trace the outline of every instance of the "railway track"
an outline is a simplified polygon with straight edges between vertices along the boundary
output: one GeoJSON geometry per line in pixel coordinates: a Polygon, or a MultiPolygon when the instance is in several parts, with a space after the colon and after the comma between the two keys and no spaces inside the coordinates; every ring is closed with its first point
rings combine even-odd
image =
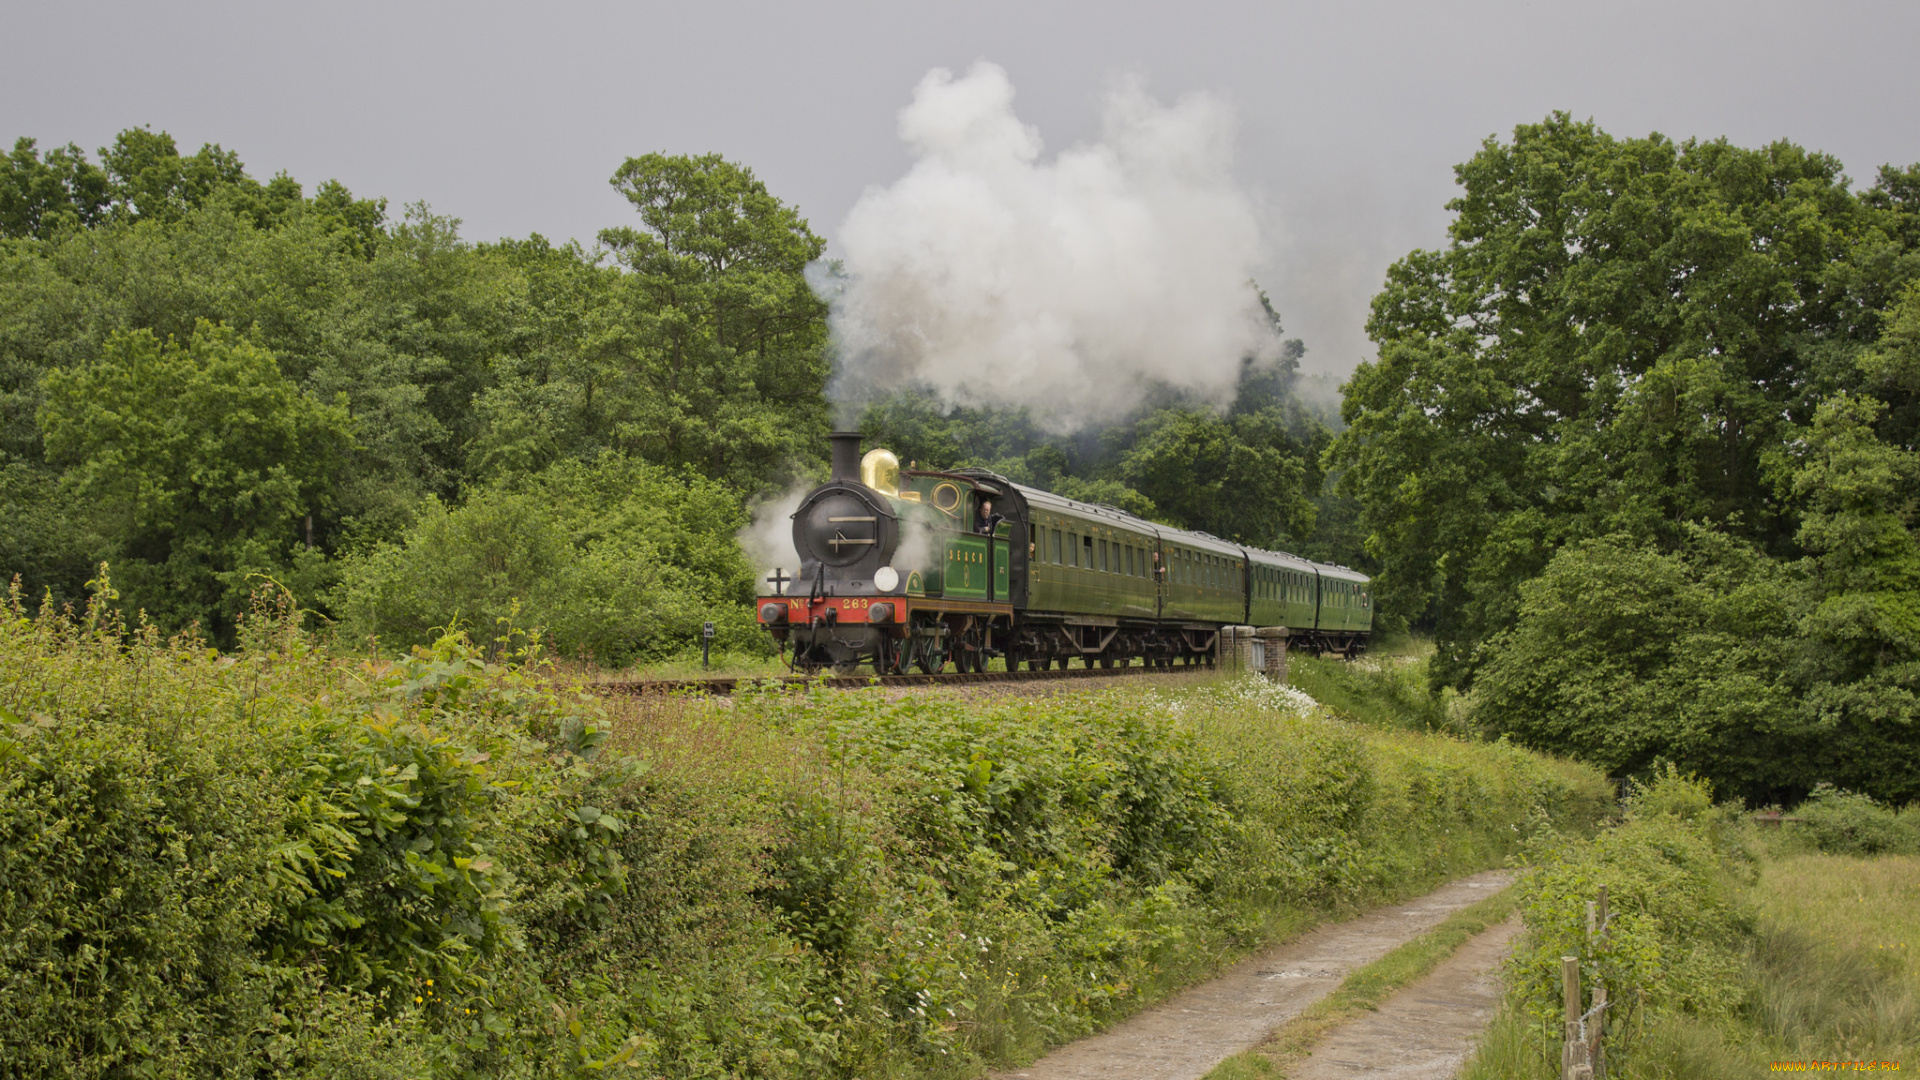
{"type": "Polygon", "coordinates": [[[589,683],[589,687],[597,691],[640,695],[657,694],[731,694],[743,684],[802,689],[812,687],[842,688],[938,686],[1119,678],[1130,676],[1204,673],[1216,670],[1211,664],[1190,665],[1000,671],[977,673],[910,674],[879,676],[868,674],[840,676],[732,677],[617,681],[611,680],[589,683]]]}

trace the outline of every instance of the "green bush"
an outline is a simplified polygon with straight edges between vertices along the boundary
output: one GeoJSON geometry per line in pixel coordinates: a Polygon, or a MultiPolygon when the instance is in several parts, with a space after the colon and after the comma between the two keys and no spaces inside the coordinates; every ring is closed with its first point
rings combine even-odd
{"type": "Polygon", "coordinates": [[[394,662],[343,660],[315,650],[288,606],[256,608],[231,656],[116,623],[107,586],[89,610],[27,618],[15,593],[0,632],[0,998],[0,1074],[576,1077],[614,1067],[671,1078],[958,1075],[1013,1062],[1090,1031],[1316,914],[1398,897],[1510,854],[1537,821],[1577,830],[1605,801],[1600,776],[1517,751],[1306,715],[1298,694],[1253,678],[1165,693],[1126,688],[1041,698],[884,697],[870,692],[748,693],[727,703],[628,699],[605,708],[536,664],[535,642],[509,634],[498,664],[457,635],[394,662]]]}
{"type": "Polygon", "coordinates": [[[1562,1015],[1561,957],[1578,956],[1588,1005],[1594,985],[1606,985],[1613,1005],[1605,1019],[1611,1052],[1624,1059],[1633,1052],[1632,1034],[1647,1030],[1650,1021],[1682,1015],[1710,1020],[1728,1017],[1748,1003],[1751,987],[1744,949],[1753,918],[1735,893],[1738,882],[1752,875],[1742,853],[1727,844],[1727,812],[1714,808],[1707,783],[1669,767],[1630,795],[1626,820],[1588,840],[1567,841],[1550,851],[1519,885],[1527,932],[1509,964],[1509,995],[1516,1006],[1542,1028],[1557,1031],[1562,1015]],[[1605,934],[1588,937],[1586,906],[1606,885],[1611,911],[1605,934]]]}
{"type": "Polygon", "coordinates": [[[1667,760],[1711,778],[1726,791],[1762,802],[1805,783],[1793,688],[1785,682],[1798,594],[1793,575],[1748,546],[1706,529],[1693,528],[1680,551],[1662,550],[1619,537],[1583,541],[1557,552],[1539,576],[1521,587],[1517,625],[1484,649],[1485,663],[1472,692],[1474,718],[1490,736],[1506,735],[1537,749],[1578,758],[1614,775],[1646,775],[1667,760]]]}
{"type": "Polygon", "coordinates": [[[328,597],[347,638],[377,637],[390,646],[425,646],[459,623],[488,627],[501,618],[542,627],[558,653],[615,668],[680,652],[698,641],[703,621],[716,622],[716,649],[765,654],[770,647],[751,610],[752,576],[733,536],[745,521],[735,499],[720,485],[608,454],[594,463],[562,462],[537,475],[514,477],[475,492],[457,508],[429,499],[400,544],[381,544],[343,562],[340,585],[328,597]]]}
{"type": "Polygon", "coordinates": [[[1798,832],[1820,851],[1838,854],[1873,855],[1888,853],[1911,854],[1920,853],[1920,818],[1912,810],[1902,815],[1864,795],[1843,791],[1827,784],[1820,784],[1793,813],[1802,820],[1798,832]]]}
{"type": "Polygon", "coordinates": [[[621,886],[617,860],[593,857],[620,823],[590,811],[587,776],[568,764],[601,737],[590,711],[519,673],[485,667],[456,641],[400,664],[353,670],[314,656],[291,611],[260,607],[241,628],[244,651],[225,657],[186,638],[164,643],[149,626],[127,632],[113,615],[106,583],[81,619],[48,610],[29,620],[15,591],[0,614],[0,913],[0,1014],[9,1017],[0,1074],[191,1076],[250,1074],[269,1065],[289,1075],[414,1075],[430,1059],[451,1067],[471,1052],[496,1052],[511,1027],[497,1015],[521,948],[512,909],[550,893],[589,901],[621,886]],[[589,872],[557,873],[529,856],[542,847],[576,852],[589,872]],[[444,1001],[468,999],[456,1025],[444,1001]]]}

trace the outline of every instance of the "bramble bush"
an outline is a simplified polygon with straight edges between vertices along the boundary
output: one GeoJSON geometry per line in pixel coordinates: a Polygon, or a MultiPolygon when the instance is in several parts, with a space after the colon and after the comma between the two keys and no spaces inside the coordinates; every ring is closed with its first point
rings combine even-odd
{"type": "Polygon", "coordinates": [[[1109,1021],[1318,914],[1412,894],[1449,875],[1499,862],[1543,822],[1577,832],[1606,809],[1609,791],[1598,774],[1511,748],[1337,721],[1299,692],[1254,680],[1018,698],[883,697],[873,692],[746,693],[730,701],[594,699],[540,665],[538,639],[507,628],[491,650],[449,635],[392,663],[323,655],[285,602],[257,605],[231,655],[116,621],[104,580],[92,608],[27,616],[15,592],[0,634],[0,1012],[10,1019],[0,1073],[176,1076],[241,1075],[577,1077],[613,1066],[662,1077],[958,1076],[1021,1060],[1109,1021]]]}
{"type": "Polygon", "coordinates": [[[604,850],[620,824],[588,803],[596,779],[579,762],[601,737],[590,703],[555,692],[524,673],[483,666],[459,638],[395,664],[342,665],[314,654],[290,609],[258,604],[241,626],[242,650],[226,657],[185,636],[164,641],[150,625],[122,626],[104,572],[88,610],[26,617],[17,588],[0,615],[0,940],[0,1009],[10,1020],[0,1071],[17,1075],[232,1075],[270,1066],[288,1075],[414,1075],[500,1050],[507,1009],[521,1005],[509,974],[521,945],[515,909],[589,903],[620,887],[619,867],[604,850]],[[548,868],[542,848],[574,856],[548,868]],[[463,1001],[458,1024],[446,1002],[463,1001]]]}
{"type": "Polygon", "coordinates": [[[1672,1016],[1724,1020],[1748,1005],[1752,990],[1745,951],[1754,921],[1737,890],[1753,876],[1752,861],[1736,841],[1731,810],[1714,806],[1707,782],[1670,766],[1630,792],[1625,820],[1588,840],[1543,834],[1537,845],[1538,864],[1519,884],[1526,933],[1509,964],[1509,999],[1548,1036],[1541,1043],[1556,1047],[1562,1012],[1561,957],[1580,957],[1583,992],[1603,983],[1613,1003],[1605,1020],[1610,1057],[1625,1066],[1635,1051],[1634,1037],[1672,1016]],[[1589,939],[1585,911],[1603,883],[1608,887],[1611,912],[1605,935],[1589,939]]]}

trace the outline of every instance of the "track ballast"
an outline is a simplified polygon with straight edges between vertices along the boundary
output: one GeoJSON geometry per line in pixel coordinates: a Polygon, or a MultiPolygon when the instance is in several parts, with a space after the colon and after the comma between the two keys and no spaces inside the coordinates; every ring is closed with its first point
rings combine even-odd
{"type": "Polygon", "coordinates": [[[869,674],[766,677],[760,678],[750,676],[593,682],[588,686],[601,692],[635,694],[695,694],[728,695],[742,686],[770,686],[783,689],[804,689],[814,687],[853,689],[872,687],[919,687],[1114,678],[1129,676],[1204,673],[1216,670],[1210,665],[1191,665],[1001,671],[962,673],[879,675],[869,674]]]}

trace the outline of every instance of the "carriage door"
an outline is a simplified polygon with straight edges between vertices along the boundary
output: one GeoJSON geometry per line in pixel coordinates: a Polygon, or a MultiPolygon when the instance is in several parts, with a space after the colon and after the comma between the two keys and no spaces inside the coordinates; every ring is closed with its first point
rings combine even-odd
{"type": "Polygon", "coordinates": [[[1167,607],[1168,587],[1171,571],[1167,561],[1168,557],[1167,550],[1156,533],[1152,538],[1150,549],[1151,568],[1155,598],[1155,618],[1163,618],[1167,617],[1167,607]]]}
{"type": "Polygon", "coordinates": [[[992,564],[991,569],[991,591],[988,599],[1005,603],[1011,601],[1011,538],[1014,525],[1008,521],[1000,521],[990,542],[992,564]]]}

